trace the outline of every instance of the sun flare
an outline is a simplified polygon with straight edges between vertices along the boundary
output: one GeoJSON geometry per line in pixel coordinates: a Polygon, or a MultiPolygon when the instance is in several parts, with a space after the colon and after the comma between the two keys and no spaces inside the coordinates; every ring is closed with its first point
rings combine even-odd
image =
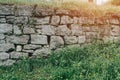
{"type": "Polygon", "coordinates": [[[107,0],[96,0],[96,4],[99,5],[101,5],[109,1],[107,0]]]}

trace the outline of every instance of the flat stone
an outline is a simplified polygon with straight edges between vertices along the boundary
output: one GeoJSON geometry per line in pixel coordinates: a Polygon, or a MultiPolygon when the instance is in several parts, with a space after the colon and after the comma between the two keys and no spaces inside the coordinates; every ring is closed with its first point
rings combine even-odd
{"type": "Polygon", "coordinates": [[[34,50],[22,50],[22,52],[31,53],[33,54],[34,52],[34,50]]]}
{"type": "Polygon", "coordinates": [[[56,12],[56,14],[63,15],[69,15],[70,14],[70,10],[61,9],[57,9],[56,12]]]}
{"type": "Polygon", "coordinates": [[[0,60],[4,60],[9,59],[9,54],[4,52],[0,52],[0,60]]]}
{"type": "Polygon", "coordinates": [[[98,33],[96,32],[86,32],[86,39],[94,39],[94,40],[98,38],[98,33]]]}
{"type": "Polygon", "coordinates": [[[53,25],[58,25],[60,22],[60,16],[52,16],[51,23],[53,25]]]}
{"type": "Polygon", "coordinates": [[[21,16],[23,17],[15,17],[14,23],[17,24],[28,24],[28,17],[25,17],[21,16]]]}
{"type": "Polygon", "coordinates": [[[23,35],[21,36],[10,36],[9,39],[10,37],[10,42],[11,42],[15,44],[27,44],[29,40],[29,36],[27,35],[23,35]]]}
{"type": "Polygon", "coordinates": [[[23,58],[27,58],[28,57],[28,53],[22,52],[11,52],[10,54],[10,58],[15,59],[23,58]]]}
{"type": "Polygon", "coordinates": [[[0,18],[0,23],[6,23],[6,18],[0,18]]]}
{"type": "Polygon", "coordinates": [[[35,33],[35,30],[33,28],[29,27],[24,27],[23,29],[23,33],[26,34],[31,34],[35,33]]]}
{"type": "Polygon", "coordinates": [[[27,50],[31,50],[38,49],[42,47],[41,45],[37,45],[27,44],[28,45],[24,45],[24,49],[27,50]]]}
{"type": "Polygon", "coordinates": [[[67,25],[61,25],[57,27],[56,30],[56,35],[70,35],[71,33],[71,31],[68,27],[67,29],[67,25]]]}
{"type": "Polygon", "coordinates": [[[120,26],[112,25],[111,28],[111,35],[114,36],[120,36],[120,26]]]}
{"type": "Polygon", "coordinates": [[[63,46],[64,46],[64,42],[62,38],[63,37],[57,36],[51,36],[50,44],[50,48],[53,49],[59,48],[63,46]]]}
{"type": "Polygon", "coordinates": [[[0,5],[0,15],[6,15],[4,16],[9,15],[14,15],[14,6],[12,5],[0,5]]]}
{"type": "Polygon", "coordinates": [[[73,19],[71,17],[67,16],[63,16],[62,15],[60,24],[69,24],[73,23],[73,19]]]}
{"type": "Polygon", "coordinates": [[[86,41],[86,37],[84,36],[79,36],[78,38],[78,42],[79,44],[87,42],[86,41]]]}
{"type": "Polygon", "coordinates": [[[43,44],[41,45],[45,44],[43,45],[48,44],[47,40],[47,36],[43,35],[31,35],[31,44],[43,44]]]}
{"type": "Polygon", "coordinates": [[[2,43],[4,44],[0,44],[0,51],[4,52],[5,51],[14,50],[15,49],[14,44],[8,43],[2,43]]]}
{"type": "Polygon", "coordinates": [[[42,29],[41,30],[43,35],[55,35],[55,30],[54,26],[48,25],[42,25],[42,29]]]}
{"type": "Polygon", "coordinates": [[[12,25],[10,24],[0,24],[0,33],[8,33],[6,34],[12,33],[12,25]]]}
{"type": "Polygon", "coordinates": [[[20,27],[16,25],[13,26],[14,31],[13,29],[14,34],[18,35],[22,34],[22,32],[21,27],[20,27]]]}
{"type": "Polygon", "coordinates": [[[0,40],[4,39],[5,37],[5,35],[4,34],[0,34],[0,40]]]}
{"type": "Polygon", "coordinates": [[[37,18],[35,19],[36,23],[34,24],[49,24],[50,20],[50,17],[46,17],[42,18],[37,18]]]}
{"type": "Polygon", "coordinates": [[[51,52],[52,51],[48,48],[44,48],[36,50],[33,54],[33,56],[46,56],[50,54],[51,52]]]}
{"type": "Polygon", "coordinates": [[[8,60],[0,62],[0,66],[9,66],[13,65],[16,61],[14,60],[8,59],[8,60]]]}
{"type": "Polygon", "coordinates": [[[22,46],[21,45],[17,45],[16,50],[17,51],[22,51],[22,46]]]}
{"type": "Polygon", "coordinates": [[[119,19],[115,18],[111,18],[113,19],[110,19],[110,23],[113,24],[120,24],[119,19]]]}
{"type": "Polygon", "coordinates": [[[7,23],[12,24],[14,24],[15,20],[15,16],[6,16],[6,19],[7,23]]]}
{"type": "Polygon", "coordinates": [[[3,44],[5,44],[5,40],[0,40],[0,45],[3,44]]]}
{"type": "Polygon", "coordinates": [[[78,40],[76,36],[64,36],[65,44],[75,44],[79,41],[78,40]]]}
{"type": "Polygon", "coordinates": [[[72,24],[71,27],[72,35],[79,36],[79,35],[83,35],[83,31],[81,26],[78,24],[72,24]]]}

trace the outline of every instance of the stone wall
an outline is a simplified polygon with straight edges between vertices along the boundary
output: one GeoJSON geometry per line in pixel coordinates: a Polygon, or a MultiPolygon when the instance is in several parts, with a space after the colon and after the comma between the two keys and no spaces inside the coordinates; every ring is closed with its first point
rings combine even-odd
{"type": "Polygon", "coordinates": [[[74,10],[60,9],[55,9],[44,7],[33,6],[23,5],[14,5],[10,4],[10,5],[1,4],[0,7],[0,65],[11,65],[14,63],[22,57],[41,56],[46,56],[50,54],[51,50],[55,50],[59,48],[63,47],[67,45],[81,45],[85,43],[89,43],[95,40],[108,42],[106,41],[115,41],[119,39],[120,37],[120,15],[116,14],[107,14],[106,16],[100,17],[95,17],[87,15],[88,14],[81,13],[81,11],[74,10]]]}

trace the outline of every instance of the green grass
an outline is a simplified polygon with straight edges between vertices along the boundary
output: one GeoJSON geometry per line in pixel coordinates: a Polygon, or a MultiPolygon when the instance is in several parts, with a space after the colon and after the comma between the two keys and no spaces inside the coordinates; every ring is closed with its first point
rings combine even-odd
{"type": "Polygon", "coordinates": [[[95,16],[99,17],[104,16],[107,14],[112,13],[120,13],[120,6],[116,6],[108,4],[102,5],[103,6],[98,6],[92,3],[88,3],[82,2],[78,0],[60,0],[62,1],[56,0],[52,0],[48,2],[47,2],[44,0],[0,0],[0,3],[9,4],[20,4],[33,5],[38,4],[36,5],[42,6],[46,6],[52,8],[57,8],[68,9],[72,9],[80,11],[82,14],[82,11],[84,15],[86,13],[91,16],[95,16]]]}
{"type": "Polygon", "coordinates": [[[32,59],[28,59],[20,61],[12,66],[8,67],[0,67],[0,80],[120,80],[120,43],[111,43],[101,44],[97,44],[93,43],[95,44],[85,46],[83,47],[66,47],[59,51],[54,53],[47,58],[32,59]]]}

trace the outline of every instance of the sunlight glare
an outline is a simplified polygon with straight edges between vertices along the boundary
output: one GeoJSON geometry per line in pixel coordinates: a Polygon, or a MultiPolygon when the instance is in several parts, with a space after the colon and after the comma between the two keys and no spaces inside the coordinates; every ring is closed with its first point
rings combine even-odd
{"type": "Polygon", "coordinates": [[[96,4],[99,5],[101,5],[107,2],[109,0],[96,0],[96,4]]]}

